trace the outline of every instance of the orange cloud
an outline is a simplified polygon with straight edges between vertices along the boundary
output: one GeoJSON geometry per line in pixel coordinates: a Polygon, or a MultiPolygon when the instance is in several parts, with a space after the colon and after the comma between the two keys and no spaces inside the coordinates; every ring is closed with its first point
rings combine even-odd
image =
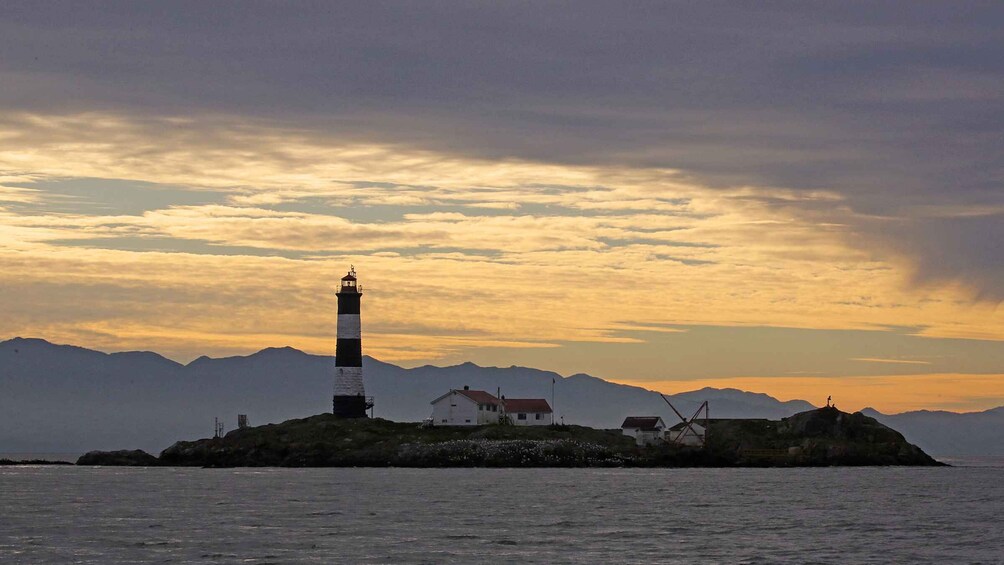
{"type": "MultiPolygon", "coordinates": [[[[162,207],[127,216],[0,209],[0,280],[7,306],[0,319],[0,335],[32,335],[107,349],[140,348],[174,352],[175,356],[248,352],[265,345],[287,345],[326,354],[334,332],[331,286],[349,263],[356,263],[367,286],[368,351],[386,360],[434,360],[475,347],[537,347],[559,342],[616,341],[625,327],[656,327],[661,324],[757,325],[825,329],[873,329],[883,325],[916,327],[922,335],[1004,339],[1004,311],[968,301],[956,287],[910,288],[897,261],[848,244],[840,223],[821,223],[764,202],[812,201],[839,208],[841,198],[825,191],[801,192],[775,187],[709,188],[672,170],[562,165],[513,160],[484,161],[388,145],[351,143],[251,122],[135,120],[103,113],[72,116],[0,116],[10,134],[0,138],[0,170],[28,171],[0,182],[23,184],[37,179],[75,177],[130,179],[224,193],[221,203],[162,207]],[[198,252],[182,245],[173,252],[113,249],[105,242],[123,238],[203,244],[198,252]],[[346,212],[393,206],[395,213],[359,221],[346,212]],[[324,201],[321,212],[289,211],[307,199],[324,201]]],[[[36,203],[45,193],[19,188],[0,192],[0,200],[36,203]]]]}

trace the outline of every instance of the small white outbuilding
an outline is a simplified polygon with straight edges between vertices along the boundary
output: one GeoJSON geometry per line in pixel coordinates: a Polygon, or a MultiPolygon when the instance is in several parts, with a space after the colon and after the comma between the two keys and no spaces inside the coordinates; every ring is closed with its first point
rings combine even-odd
{"type": "Polygon", "coordinates": [[[625,419],[621,427],[623,434],[634,438],[639,446],[655,444],[664,440],[664,433],[667,427],[661,417],[655,416],[640,417],[634,416],[625,419]]]}
{"type": "Polygon", "coordinates": [[[552,424],[553,420],[553,411],[548,402],[544,399],[509,399],[503,398],[502,402],[510,423],[519,426],[544,426],[552,424]]]}

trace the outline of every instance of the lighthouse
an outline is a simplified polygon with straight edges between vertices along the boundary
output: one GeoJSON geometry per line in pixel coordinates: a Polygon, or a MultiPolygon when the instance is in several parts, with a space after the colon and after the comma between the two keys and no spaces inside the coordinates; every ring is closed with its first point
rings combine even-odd
{"type": "Polygon", "coordinates": [[[360,322],[360,305],[361,293],[353,266],[346,276],[342,277],[340,287],[337,293],[337,333],[333,409],[334,415],[347,418],[358,418],[366,416],[366,411],[370,406],[366,401],[362,375],[361,331],[360,322]]]}

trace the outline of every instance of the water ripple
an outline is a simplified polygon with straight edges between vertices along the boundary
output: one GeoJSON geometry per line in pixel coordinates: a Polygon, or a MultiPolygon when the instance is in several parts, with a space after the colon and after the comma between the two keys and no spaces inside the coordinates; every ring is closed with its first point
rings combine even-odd
{"type": "Polygon", "coordinates": [[[0,563],[24,564],[185,563],[473,563],[496,562],[555,563],[910,563],[1002,563],[1004,552],[1004,468],[690,469],[294,469],[236,470],[34,467],[0,470],[0,563]]]}

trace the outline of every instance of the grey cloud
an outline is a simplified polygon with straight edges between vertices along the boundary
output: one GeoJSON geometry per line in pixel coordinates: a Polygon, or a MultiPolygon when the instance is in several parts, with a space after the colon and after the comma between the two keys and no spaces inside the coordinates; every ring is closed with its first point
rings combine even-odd
{"type": "Polygon", "coordinates": [[[224,203],[228,195],[224,192],[203,189],[198,191],[188,190],[184,187],[167,186],[154,183],[116,179],[75,178],[71,179],[43,179],[25,183],[12,183],[8,185],[36,190],[38,196],[35,201],[10,206],[11,211],[19,213],[70,213],[98,215],[137,214],[170,206],[177,206],[224,203]]]}
{"type": "Polygon", "coordinates": [[[1004,213],[977,217],[932,218],[887,222],[871,226],[874,232],[864,232],[867,236],[876,237],[897,252],[913,257],[919,257],[912,275],[918,283],[950,280],[972,288],[980,299],[999,300],[1004,296],[1004,264],[1001,260],[1004,256],[1004,213]]]}
{"type": "Polygon", "coordinates": [[[343,140],[393,142],[477,157],[678,168],[709,185],[760,185],[840,192],[851,213],[893,217],[888,226],[856,225],[855,230],[880,239],[881,247],[910,256],[921,279],[965,279],[989,298],[1004,297],[1004,250],[986,242],[1001,232],[999,216],[914,220],[908,209],[919,205],[1004,203],[1004,5],[997,3],[793,3],[717,4],[551,2],[545,3],[230,3],[5,3],[0,10],[0,104],[6,111],[65,112],[96,110],[137,115],[229,115],[267,120],[343,140]]]}

